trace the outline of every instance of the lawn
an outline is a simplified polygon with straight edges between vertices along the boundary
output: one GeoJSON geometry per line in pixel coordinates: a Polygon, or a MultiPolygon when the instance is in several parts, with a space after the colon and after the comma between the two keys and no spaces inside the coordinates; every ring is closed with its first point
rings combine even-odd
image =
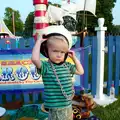
{"type": "Polygon", "coordinates": [[[95,115],[102,120],[120,120],[120,96],[116,98],[118,98],[118,100],[111,104],[105,107],[99,106],[97,107],[92,111],[94,115],[95,115]]]}

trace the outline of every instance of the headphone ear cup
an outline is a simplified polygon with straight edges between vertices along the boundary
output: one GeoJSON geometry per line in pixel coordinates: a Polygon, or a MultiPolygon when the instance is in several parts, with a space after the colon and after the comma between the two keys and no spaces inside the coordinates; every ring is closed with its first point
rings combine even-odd
{"type": "Polygon", "coordinates": [[[40,52],[42,55],[48,58],[48,50],[47,45],[47,41],[44,41],[41,45],[40,52]]]}
{"type": "Polygon", "coordinates": [[[49,57],[48,54],[48,49],[46,43],[45,46],[44,53],[47,58],[49,57]]]}
{"type": "Polygon", "coordinates": [[[67,58],[68,56],[68,53],[66,53],[64,58],[64,62],[67,58]]]}

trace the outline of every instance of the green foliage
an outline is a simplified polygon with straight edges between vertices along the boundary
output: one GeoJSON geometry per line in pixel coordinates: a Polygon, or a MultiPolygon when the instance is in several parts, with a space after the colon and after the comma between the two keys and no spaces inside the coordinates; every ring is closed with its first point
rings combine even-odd
{"type": "Polygon", "coordinates": [[[120,118],[120,113],[119,115],[120,111],[120,96],[119,96],[117,101],[105,107],[99,106],[91,112],[95,113],[93,114],[95,115],[101,119],[102,120],[119,120],[120,118]]]}
{"type": "Polygon", "coordinates": [[[5,11],[4,16],[5,14],[4,19],[5,23],[9,29],[12,33],[14,32],[13,29],[13,21],[15,25],[15,31],[16,31],[15,35],[22,35],[23,31],[23,23],[21,19],[19,18],[21,17],[19,11],[15,10],[11,9],[13,8],[8,7],[4,9],[6,10],[5,11]],[[13,12],[14,14],[14,21],[13,18],[13,12]]]}
{"type": "Polygon", "coordinates": [[[25,37],[32,37],[33,33],[34,19],[34,12],[30,12],[27,17],[25,23],[24,36],[25,37]]]}
{"type": "Polygon", "coordinates": [[[84,29],[84,27],[86,27],[87,25],[88,31],[89,32],[94,32],[94,29],[97,25],[98,27],[97,19],[103,17],[105,20],[105,26],[107,27],[107,31],[110,32],[111,32],[111,31],[113,28],[112,20],[113,21],[112,9],[114,8],[116,0],[97,0],[96,9],[96,17],[94,16],[90,13],[89,12],[85,12],[85,20],[84,17],[84,13],[83,11],[79,11],[77,14],[77,23],[78,21],[77,26],[77,31],[80,31],[84,29]]]}
{"type": "Polygon", "coordinates": [[[77,14],[77,19],[76,17],[77,21],[77,26],[76,27],[77,31],[82,31],[86,26],[88,31],[89,32],[94,32],[95,26],[97,26],[97,17],[92,14],[92,13],[85,11],[86,12],[82,11],[79,11],[77,14]]]}
{"type": "Polygon", "coordinates": [[[111,31],[113,27],[112,21],[113,21],[112,9],[113,9],[115,5],[115,1],[113,0],[97,0],[97,8],[96,6],[97,9],[96,14],[98,18],[101,17],[105,18],[105,26],[107,26],[107,31],[110,32],[111,32],[111,31]]]}
{"type": "Polygon", "coordinates": [[[120,34],[120,25],[114,25],[112,31],[112,33],[116,34],[120,34]]]}

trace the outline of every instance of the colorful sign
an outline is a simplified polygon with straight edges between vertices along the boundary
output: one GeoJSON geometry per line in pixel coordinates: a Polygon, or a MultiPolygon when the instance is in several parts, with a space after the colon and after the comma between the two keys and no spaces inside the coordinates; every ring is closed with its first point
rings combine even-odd
{"type": "Polygon", "coordinates": [[[0,70],[1,68],[0,72],[1,70],[0,74],[1,78],[0,76],[0,84],[31,84],[42,83],[41,77],[38,73],[37,75],[37,70],[35,66],[32,63],[30,59],[28,60],[8,60],[10,61],[6,60],[1,60],[0,62],[1,66],[0,70]]]}

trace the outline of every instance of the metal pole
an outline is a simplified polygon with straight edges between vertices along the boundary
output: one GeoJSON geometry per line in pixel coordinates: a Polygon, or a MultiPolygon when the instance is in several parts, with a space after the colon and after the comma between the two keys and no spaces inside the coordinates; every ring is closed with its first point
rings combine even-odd
{"type": "Polygon", "coordinates": [[[84,5],[84,11],[83,18],[83,22],[82,29],[84,29],[85,25],[84,27],[85,23],[85,14],[86,4],[86,0],[85,0],[84,5]]]}
{"type": "MultiPolygon", "coordinates": [[[[84,23],[85,25],[85,12],[86,4],[86,0],[85,0],[84,5],[84,10],[83,17],[82,30],[86,29],[85,28],[84,23]]],[[[83,47],[83,41],[86,34],[84,30],[81,34],[80,39],[81,37],[80,47],[83,47]]]]}

